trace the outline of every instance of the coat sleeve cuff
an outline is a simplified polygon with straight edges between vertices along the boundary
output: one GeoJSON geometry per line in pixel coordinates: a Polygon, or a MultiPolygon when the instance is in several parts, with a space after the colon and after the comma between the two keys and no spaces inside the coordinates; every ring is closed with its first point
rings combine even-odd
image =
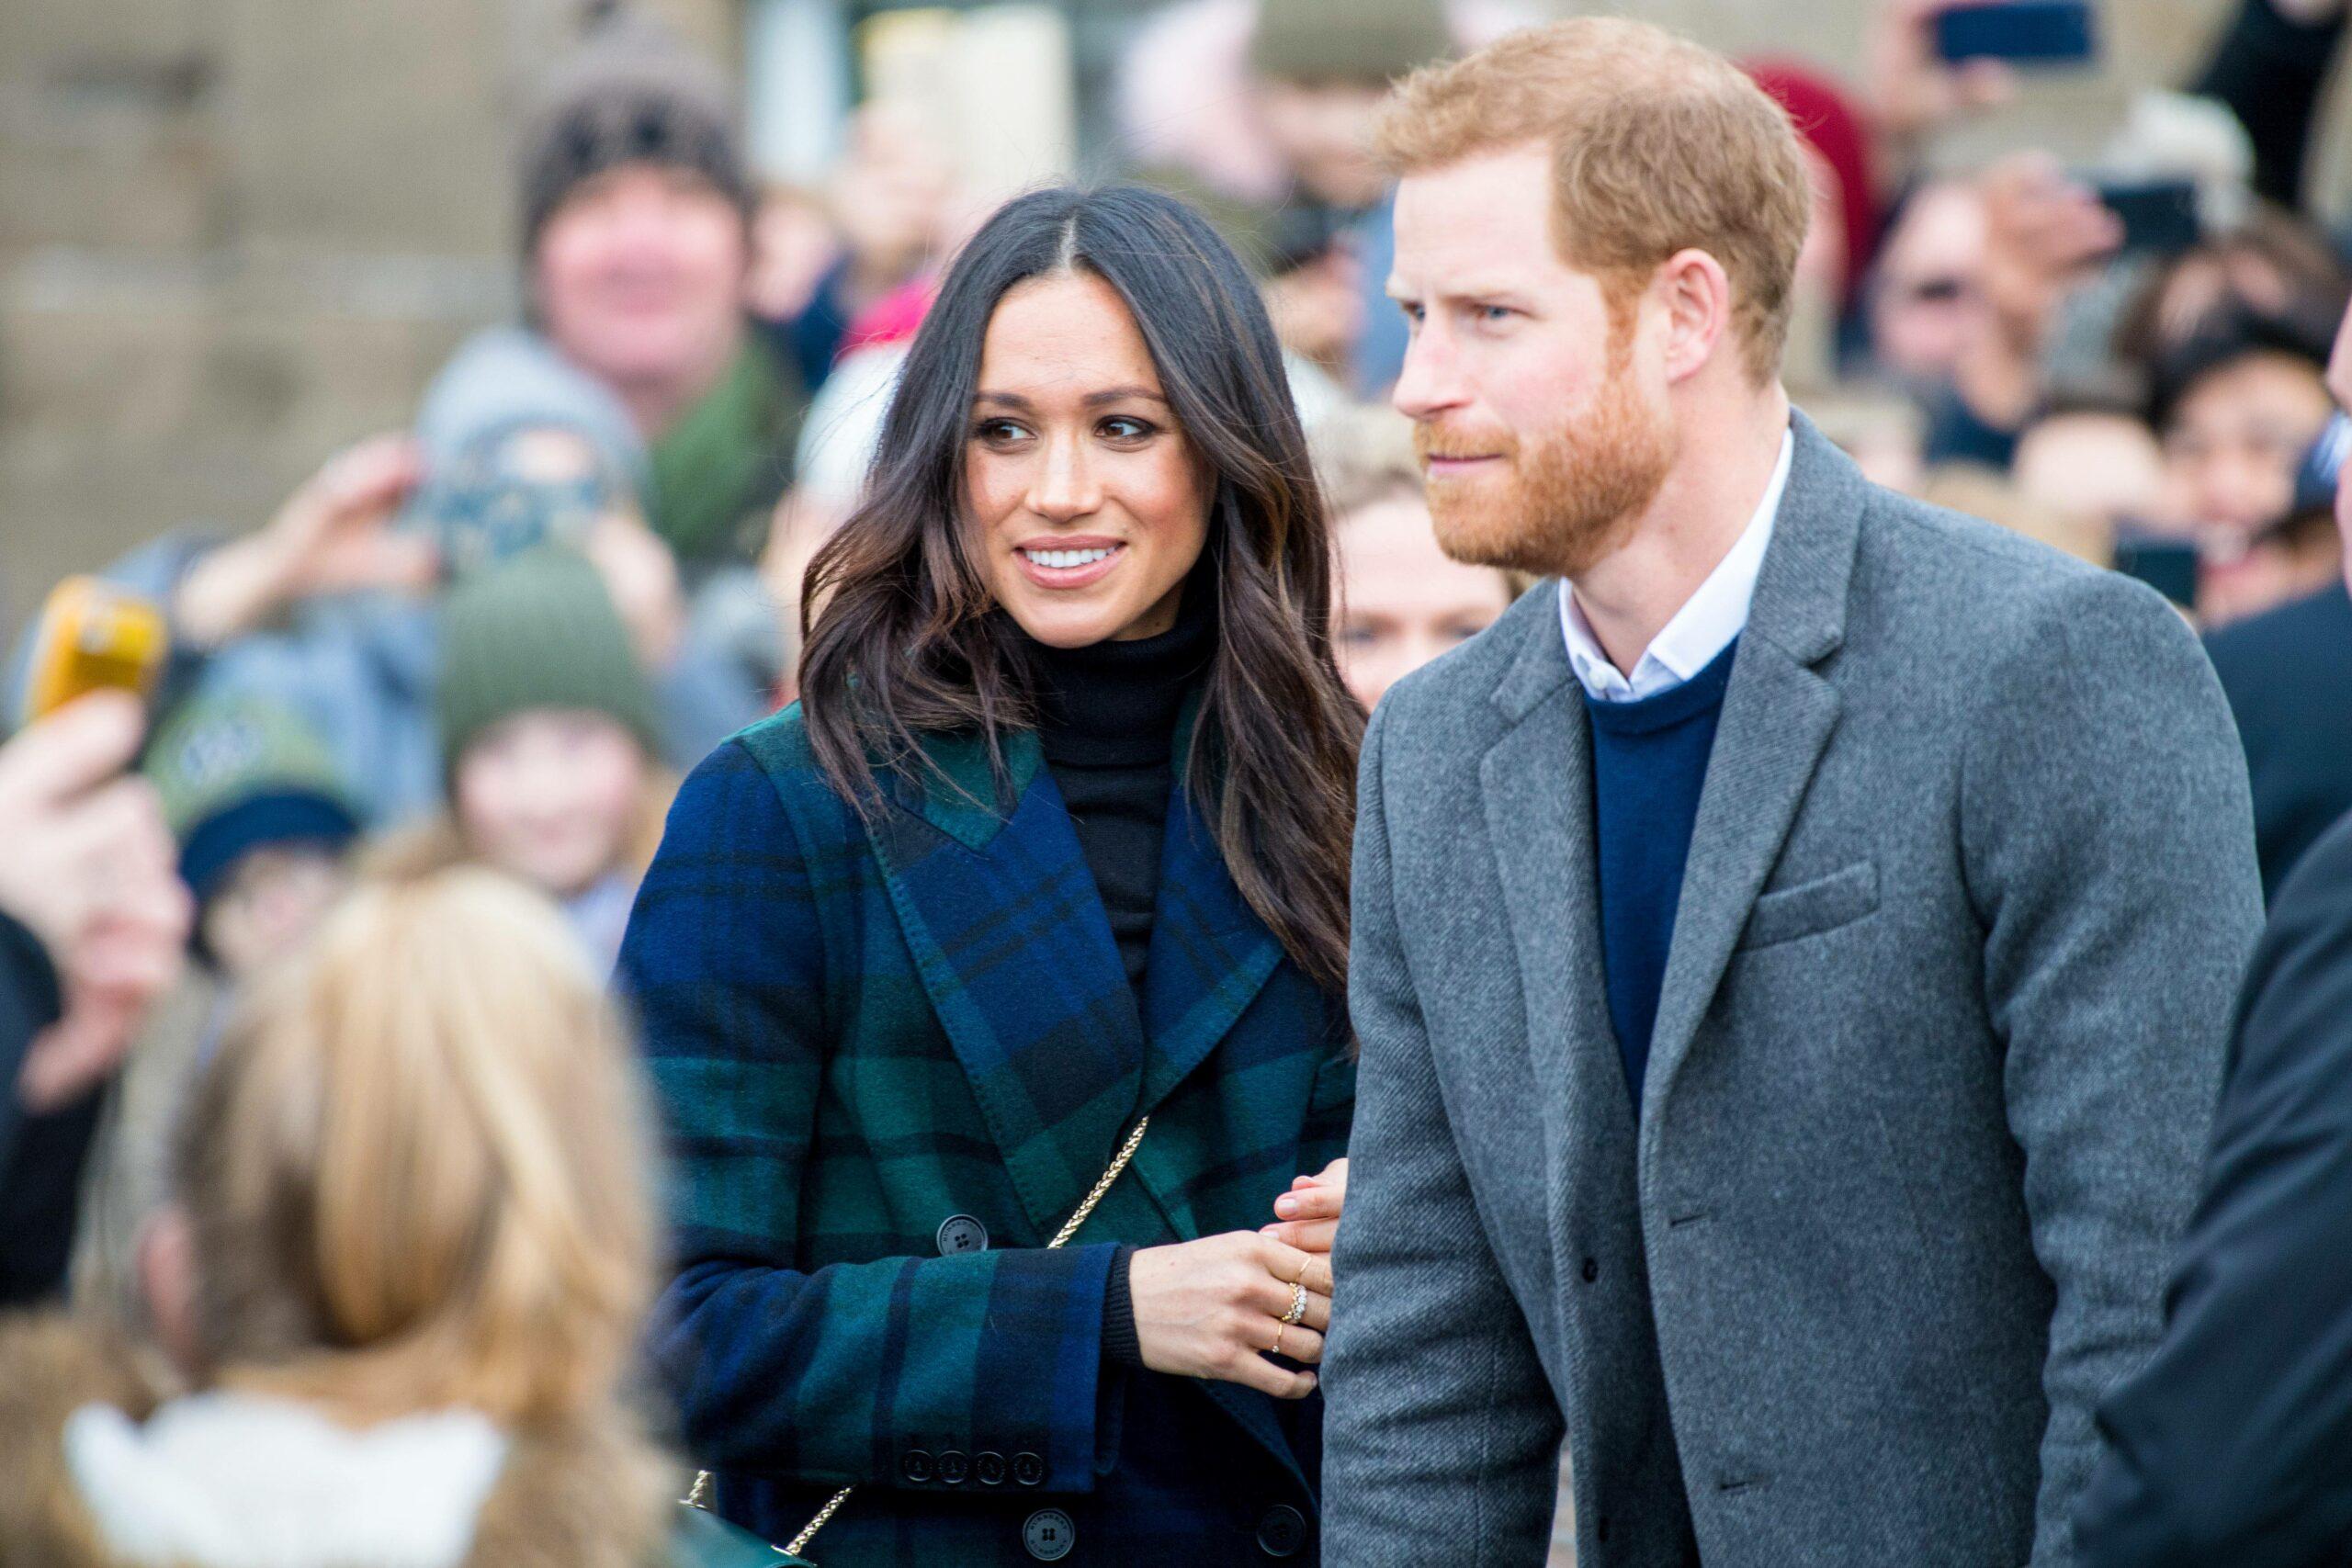
{"type": "Polygon", "coordinates": [[[1122,1244],[1114,1255],[1106,1284],[1102,1325],[1102,1355],[1105,1362],[1137,1369],[1143,1365],[1129,1283],[1129,1265],[1136,1248],[1122,1244]]]}

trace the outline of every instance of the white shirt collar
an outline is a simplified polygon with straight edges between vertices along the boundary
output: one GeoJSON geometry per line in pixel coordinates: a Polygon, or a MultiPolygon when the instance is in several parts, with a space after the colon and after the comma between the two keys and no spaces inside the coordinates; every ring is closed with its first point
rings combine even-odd
{"type": "Polygon", "coordinates": [[[1792,463],[1793,431],[1785,433],[1771,479],[1755,513],[1724,558],[1677,612],[1645,651],[1629,678],[1618,671],[1602,649],[1576,602],[1571,583],[1563,579],[1558,587],[1561,623],[1570,661],[1578,681],[1595,700],[1613,702],[1640,700],[1676,687],[1705,669],[1745,629],[1760,569],[1769,547],[1792,463]]]}

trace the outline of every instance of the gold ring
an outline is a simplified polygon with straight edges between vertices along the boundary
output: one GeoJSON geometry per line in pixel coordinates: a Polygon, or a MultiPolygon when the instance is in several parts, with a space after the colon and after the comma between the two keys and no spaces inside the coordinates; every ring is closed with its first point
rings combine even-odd
{"type": "Polygon", "coordinates": [[[1279,1320],[1284,1325],[1295,1325],[1302,1321],[1306,1310],[1308,1294],[1303,1283],[1294,1281],[1292,1299],[1288,1308],[1279,1320]]]}

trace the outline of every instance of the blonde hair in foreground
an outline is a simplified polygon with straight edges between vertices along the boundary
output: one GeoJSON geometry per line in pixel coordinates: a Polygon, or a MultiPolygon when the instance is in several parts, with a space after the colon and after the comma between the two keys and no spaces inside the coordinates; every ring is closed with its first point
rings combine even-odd
{"type": "Polygon", "coordinates": [[[1732,285],[1734,320],[1749,373],[1760,385],[1777,375],[1788,329],[1794,271],[1811,216],[1811,179],[1792,126],[1782,108],[1731,62],[1662,28],[1622,18],[1588,17],[1517,32],[1461,61],[1426,67],[1405,79],[1383,112],[1377,149],[1392,173],[1407,176],[1478,155],[1541,143],[1553,156],[1553,244],[1566,264],[1600,276],[1623,332],[1634,299],[1657,265],[1686,247],[1706,252],[1723,266],[1732,285]]]}
{"type": "Polygon", "coordinates": [[[648,1300],[652,1228],[642,1124],[622,1032],[557,913],[537,896],[489,872],[463,867],[362,886],[329,920],[313,944],[256,991],[197,1088],[181,1129],[174,1171],[198,1258],[196,1332],[212,1378],[318,1402],[356,1422],[446,1405],[467,1405],[506,1426],[558,1425],[589,1414],[614,1396],[648,1300]]]}

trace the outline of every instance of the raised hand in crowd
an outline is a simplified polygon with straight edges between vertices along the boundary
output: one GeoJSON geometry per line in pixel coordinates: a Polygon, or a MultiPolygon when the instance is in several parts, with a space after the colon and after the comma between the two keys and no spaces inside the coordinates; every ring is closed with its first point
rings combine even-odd
{"type": "Polygon", "coordinates": [[[191,917],[187,897],[175,873],[174,846],[152,787],[142,779],[122,776],[138,747],[144,722],[134,699],[111,692],[88,695],[0,747],[0,838],[10,849],[0,860],[0,908],[36,936],[62,980],[64,1015],[34,1037],[16,1077],[15,1096],[25,1110],[39,1114],[66,1103],[105,1077],[121,1058],[146,1006],[177,976],[191,917]]]}
{"type": "Polygon", "coordinates": [[[1314,1373],[1292,1371],[1266,1359],[1269,1352],[1311,1365],[1320,1362],[1330,1310],[1329,1260],[1261,1235],[1240,1231],[1136,1251],[1128,1274],[1138,1345],[1144,1365],[1153,1371],[1238,1383],[1281,1399],[1305,1398],[1317,1384],[1314,1373]],[[1295,1322],[1284,1321],[1304,1289],[1304,1308],[1295,1322]]]}
{"type": "Polygon", "coordinates": [[[292,604],[315,595],[369,589],[421,590],[433,582],[439,566],[429,538],[395,530],[390,525],[421,477],[421,457],[406,435],[386,434],[363,441],[337,454],[300,486],[264,529],[212,552],[190,570],[177,591],[173,610],[182,636],[199,647],[217,647],[265,626],[292,604]]]}
{"type": "MultiPolygon", "coordinates": [[[[1901,155],[1930,133],[1958,119],[2000,107],[2015,97],[2015,72],[1998,61],[1987,59],[1954,64],[1940,58],[1936,46],[1935,17],[1949,6],[1949,0],[1888,0],[1873,16],[1864,42],[1863,93],[1866,107],[1886,147],[1901,155]]],[[[1998,3],[1995,0],[1962,0],[1963,4],[1998,3]]]]}
{"type": "Polygon", "coordinates": [[[2062,305],[2121,245],[2121,221],[2088,186],[2069,177],[2052,155],[2036,152],[2014,155],[1992,165],[1982,177],[1986,229],[1980,287],[1985,308],[1954,369],[1961,394],[1979,418],[2002,428],[2016,428],[2041,397],[2041,355],[2062,305]]]}
{"type": "Polygon", "coordinates": [[[684,633],[686,606],[676,559],[670,547],[633,513],[612,513],[598,522],[583,538],[583,551],[601,577],[628,630],[639,660],[647,670],[667,670],[677,655],[684,633]]]}

